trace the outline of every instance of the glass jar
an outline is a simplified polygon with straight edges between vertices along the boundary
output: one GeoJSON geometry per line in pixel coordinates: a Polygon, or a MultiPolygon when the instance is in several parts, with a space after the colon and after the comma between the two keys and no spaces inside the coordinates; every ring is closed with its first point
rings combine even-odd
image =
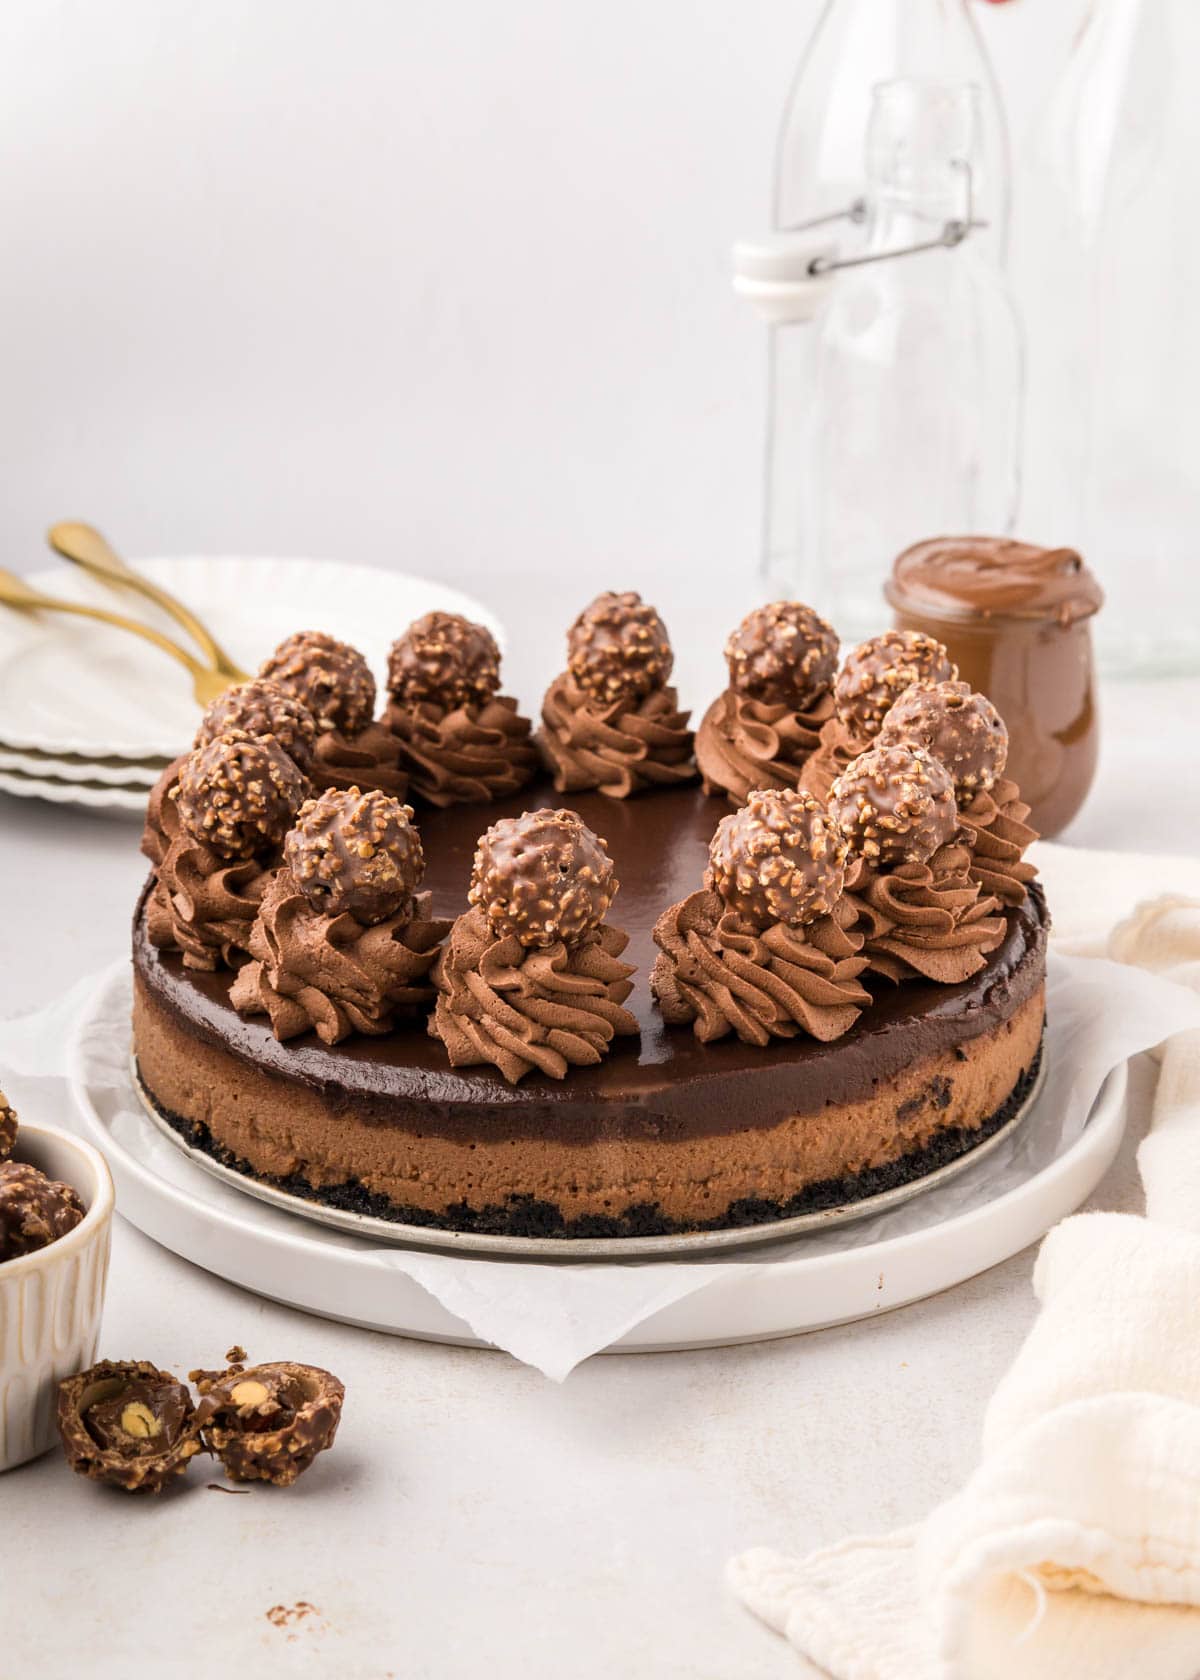
{"type": "Polygon", "coordinates": [[[973,231],[951,248],[937,237],[946,226],[970,227],[975,219],[974,178],[981,165],[981,98],[975,85],[906,79],[875,88],[866,146],[867,218],[865,246],[853,265],[840,270],[814,328],[816,352],[799,452],[790,467],[803,486],[801,521],[802,578],[795,579],[801,598],[817,601],[845,640],[858,641],[876,630],[888,558],[932,529],[1010,529],[1016,515],[1022,378],[1021,332],[1002,275],[973,231]]]}
{"type": "Polygon", "coordinates": [[[1047,838],[1061,832],[1082,807],[1095,773],[1100,744],[1090,620],[1104,600],[1095,579],[1073,549],[1045,549],[1003,538],[939,538],[915,545],[897,557],[885,590],[896,627],[930,633],[946,645],[964,680],[992,700],[1009,730],[1008,770],[1030,807],[1032,825],[1047,838]]]}
{"type": "Polygon", "coordinates": [[[1015,272],[1030,337],[1030,396],[1022,520],[1056,538],[1082,543],[1106,593],[1110,609],[1096,632],[1101,662],[1110,672],[1146,674],[1190,673],[1200,669],[1200,578],[1194,553],[1200,518],[1200,461],[1194,444],[1200,373],[1200,313],[1196,308],[1197,239],[1193,214],[1200,188],[1200,100],[1195,89],[1200,50],[1200,7],[1195,0],[1090,0],[1082,28],[1025,159],[1014,227],[1015,272]]]}
{"type": "MultiPolygon", "coordinates": [[[[970,236],[977,254],[1001,268],[1006,254],[1009,214],[1009,165],[1005,119],[995,79],[968,0],[826,0],[793,82],[780,131],[775,165],[774,226],[777,237],[826,221],[837,221],[839,249],[848,257],[860,252],[872,234],[866,222],[866,142],[875,87],[899,80],[933,80],[977,89],[972,189],[974,215],[983,225],[970,236]],[[844,220],[853,207],[853,224],[844,220]]],[[[767,434],[762,569],[767,591],[822,600],[817,559],[804,549],[804,437],[812,411],[816,337],[803,310],[772,322],[769,341],[767,434]]]]}

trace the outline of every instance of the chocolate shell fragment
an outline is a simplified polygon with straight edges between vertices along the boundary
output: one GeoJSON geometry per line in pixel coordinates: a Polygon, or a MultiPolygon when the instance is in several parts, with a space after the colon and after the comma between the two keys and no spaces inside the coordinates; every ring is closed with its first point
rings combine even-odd
{"type": "Polygon", "coordinates": [[[67,1462],[76,1473],[131,1492],[156,1493],[187,1468],[192,1457],[201,1450],[194,1405],[185,1383],[145,1361],[103,1361],[59,1384],[57,1424],[67,1462]]]}
{"type": "Polygon", "coordinates": [[[190,1374],[201,1396],[197,1418],[204,1446],[221,1460],[229,1476],[236,1481],[262,1480],[277,1486],[290,1486],[335,1439],[345,1394],[343,1384],[327,1370],[291,1362],[273,1362],[246,1367],[237,1362],[222,1372],[195,1371],[190,1374]]]}

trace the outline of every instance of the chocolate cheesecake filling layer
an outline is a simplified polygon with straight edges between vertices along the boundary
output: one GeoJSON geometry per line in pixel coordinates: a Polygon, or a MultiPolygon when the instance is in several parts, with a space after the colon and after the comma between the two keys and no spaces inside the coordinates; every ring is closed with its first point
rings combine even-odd
{"type": "MultiPolygon", "coordinates": [[[[911,1068],[995,1032],[1041,989],[1044,973],[1046,910],[1038,887],[1007,918],[1006,937],[980,974],[960,985],[872,983],[875,1001],[847,1036],[826,1045],[797,1039],[758,1049],[730,1039],[702,1046],[687,1027],[668,1027],[653,1002],[647,981],[656,953],[651,930],[663,908],[694,890],[703,875],[711,833],[728,807],[694,787],[659,791],[628,802],[581,794],[570,801],[586,823],[608,839],[621,887],[610,917],[631,934],[624,958],[638,966],[629,1007],[637,1019],[641,1036],[619,1042],[599,1067],[574,1069],[563,1082],[532,1076],[513,1088],[492,1068],[450,1069],[441,1046],[418,1023],[381,1040],[350,1039],[331,1051],[309,1037],[280,1044],[262,1020],[240,1018],[227,1001],[231,975],[186,972],[179,958],[150,946],[140,906],[134,933],[134,964],[147,1003],[198,1045],[210,1045],[286,1090],[308,1089],[332,1118],[344,1114],[369,1125],[402,1127],[447,1140],[550,1138],[562,1143],[679,1139],[744,1132],[869,1099],[877,1087],[911,1068]]],[[[472,858],[480,830],[498,817],[562,801],[541,782],[512,801],[418,812],[434,916],[453,917],[465,909],[472,858]]]]}

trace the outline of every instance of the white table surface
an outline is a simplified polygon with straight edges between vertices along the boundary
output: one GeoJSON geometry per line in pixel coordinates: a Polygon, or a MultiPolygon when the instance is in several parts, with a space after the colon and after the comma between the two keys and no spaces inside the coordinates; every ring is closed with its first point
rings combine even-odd
{"type": "MultiPolygon", "coordinates": [[[[0,1677],[174,1675],[393,1677],[494,1676],[501,1680],[651,1676],[750,1680],[805,1672],[790,1650],[729,1600],[721,1581],[727,1556],[757,1542],[798,1549],[914,1520],[956,1487],[974,1464],[983,1404],[1032,1320],[1031,1249],[948,1294],[869,1322],[758,1346],[669,1355],[596,1357],[558,1387],[503,1355],[398,1340],[307,1317],[249,1295],[175,1258],[117,1219],[101,1353],[177,1369],[216,1364],[235,1341],[257,1358],[295,1358],[329,1367],[347,1382],[347,1408],[337,1446],[293,1489],[208,1494],[216,1475],[202,1465],[186,1487],[154,1501],[135,1501],[72,1477],[55,1453],[0,1481],[0,1677]],[[304,1603],[314,1609],[289,1622],[269,1611],[304,1603]]],[[[32,1008],[123,949],[143,867],[132,823],[0,796],[0,880],[5,884],[0,1015],[32,1008]]],[[[1091,801],[1066,838],[1082,845],[1194,853],[1197,778],[1180,753],[1200,701],[1200,681],[1112,685],[1105,693],[1103,767],[1091,801]]],[[[705,658],[680,665],[681,687],[694,704],[715,686],[721,633],[736,612],[708,610],[678,594],[661,600],[678,646],[706,646],[705,658]]],[[[538,583],[545,615],[511,636],[509,662],[529,703],[557,663],[569,598],[538,583]]],[[[1145,1117],[1149,1070],[1136,1068],[1132,1136],[1093,1201],[1102,1207],[1138,1208],[1131,1149],[1145,1117]]],[[[536,598],[521,579],[479,588],[512,624],[512,600],[536,598]]]]}

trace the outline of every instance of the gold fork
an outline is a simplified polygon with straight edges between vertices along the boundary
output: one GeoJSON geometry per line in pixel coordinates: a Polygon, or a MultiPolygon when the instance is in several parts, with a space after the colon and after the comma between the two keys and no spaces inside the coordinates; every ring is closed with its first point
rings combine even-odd
{"type": "Polygon", "coordinates": [[[108,610],[50,596],[34,589],[13,573],[0,568],[0,603],[24,610],[58,611],[98,621],[140,636],[183,664],[191,674],[196,701],[203,708],[234,683],[243,679],[237,668],[218,670],[203,663],[172,640],[155,629],[137,620],[108,610]]]}
{"type": "Polygon", "coordinates": [[[46,536],[49,544],[64,558],[105,582],[133,589],[157,605],[183,627],[207,656],[211,665],[233,682],[243,682],[249,678],[222,648],[204,624],[181,602],[160,586],[138,573],[121,558],[98,530],[80,521],[64,521],[53,525],[46,536]]]}

